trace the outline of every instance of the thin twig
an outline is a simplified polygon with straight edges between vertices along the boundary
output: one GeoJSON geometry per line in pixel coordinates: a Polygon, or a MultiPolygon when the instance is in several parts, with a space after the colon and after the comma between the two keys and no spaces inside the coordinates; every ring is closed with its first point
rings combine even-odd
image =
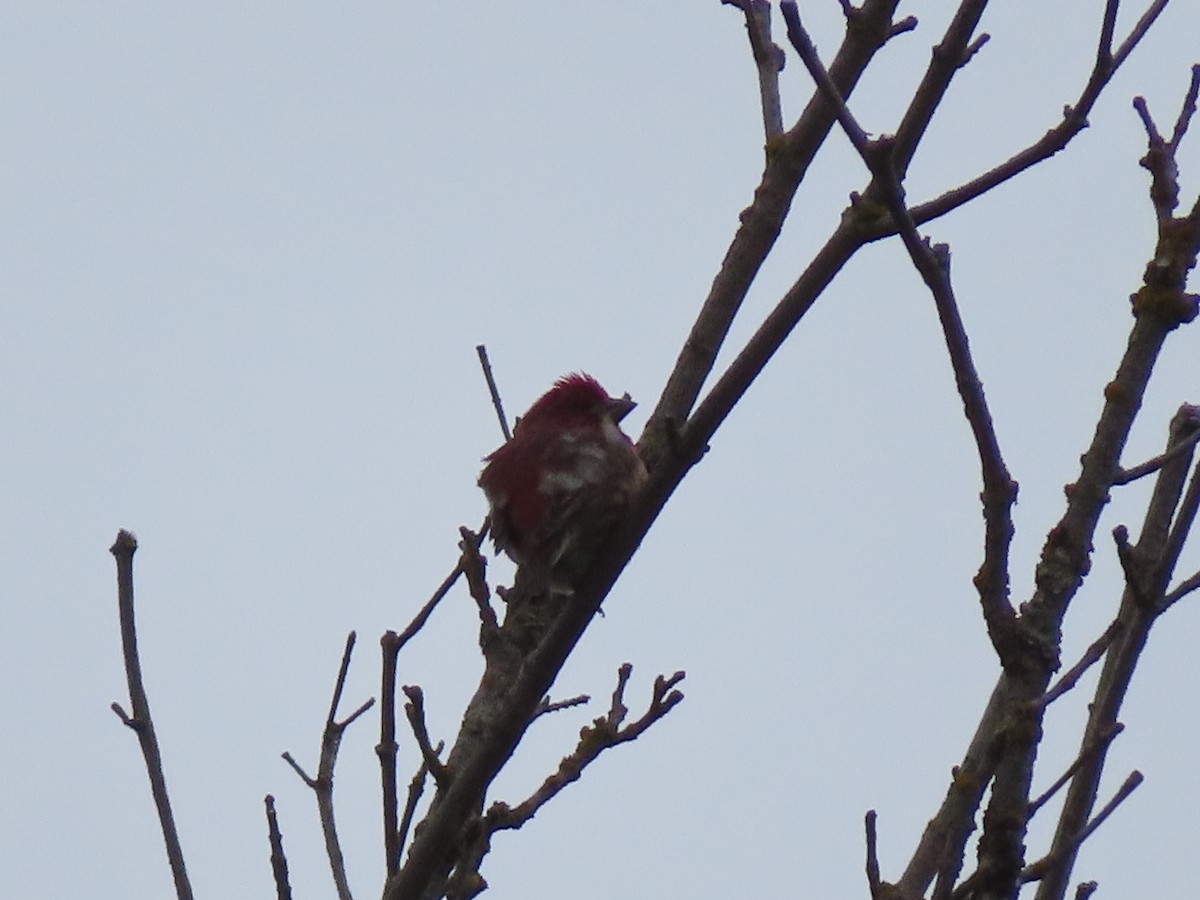
{"type": "Polygon", "coordinates": [[[841,126],[854,147],[865,160],[870,152],[870,138],[858,124],[848,109],[840,93],[819,58],[814,44],[800,21],[799,11],[795,0],[782,0],[780,8],[786,23],[788,39],[805,65],[826,102],[830,103],[841,126]]]}
{"type": "Polygon", "coordinates": [[[278,900],[291,900],[292,895],[290,886],[287,859],[284,851],[282,835],[278,823],[275,806],[275,798],[269,794],[264,799],[269,829],[269,842],[271,850],[270,861],[278,900]]]}
{"type": "Polygon", "coordinates": [[[1102,20],[1101,33],[1097,45],[1096,68],[1100,69],[1112,66],[1113,53],[1112,46],[1117,15],[1119,10],[1120,0],[1107,0],[1102,20]]]}
{"type": "Polygon", "coordinates": [[[344,860],[337,833],[333,801],[333,775],[341,739],[347,727],[374,705],[374,697],[367,700],[344,720],[337,721],[337,711],[343,692],[356,636],[352,630],[347,637],[322,737],[317,776],[311,778],[287,751],[282,754],[283,758],[316,795],[320,820],[331,871],[340,900],[352,900],[346,874],[344,860]]]}
{"type": "Polygon", "coordinates": [[[499,627],[497,616],[490,602],[490,592],[486,578],[486,562],[479,551],[481,536],[465,527],[460,527],[460,541],[458,545],[461,552],[459,567],[466,577],[470,594],[478,608],[481,626],[480,637],[480,645],[486,652],[489,644],[496,635],[499,627]]]}
{"type": "Polygon", "coordinates": [[[1154,0],[1131,29],[1129,34],[1113,55],[1111,70],[1114,73],[1142,40],[1158,17],[1165,9],[1170,0],[1154,0]]]}
{"type": "Polygon", "coordinates": [[[505,441],[510,440],[512,435],[507,420],[498,388],[496,384],[487,352],[486,345],[481,344],[476,347],[477,353],[489,390],[492,401],[505,441]]]}
{"type": "Polygon", "coordinates": [[[1144,782],[1144,776],[1139,771],[1135,770],[1131,772],[1113,797],[1089,823],[1079,836],[1080,843],[1087,839],[1117,808],[1124,801],[1144,782]]]}
{"type": "MultiPolygon", "coordinates": [[[[1122,625],[1107,652],[1088,711],[1081,752],[1061,809],[1050,849],[1032,876],[1040,879],[1036,900],[1061,900],[1066,896],[1080,840],[1088,826],[1107,756],[1110,733],[1117,729],[1117,718],[1153,624],[1162,611],[1161,597],[1176,561],[1167,554],[1171,520],[1185,486],[1191,456],[1175,456],[1160,469],[1154,485],[1137,545],[1129,546],[1127,530],[1122,527],[1114,530],[1126,575],[1126,584],[1117,618],[1122,625]]],[[[1172,418],[1165,443],[1168,448],[1178,443],[1185,430],[1191,426],[1191,409],[1183,406],[1172,418]]],[[[1167,326],[1160,322],[1154,326],[1162,330],[1167,326]]]]}
{"type": "Polygon", "coordinates": [[[545,696],[535,711],[531,720],[532,721],[543,715],[585,704],[591,701],[591,697],[585,693],[565,700],[552,702],[550,700],[549,695],[545,696]]]}
{"type": "MultiPolygon", "coordinates": [[[[1196,466],[1193,470],[1185,493],[1177,508],[1162,556],[1162,564],[1173,570],[1183,550],[1200,509],[1200,466],[1196,466]]],[[[1161,586],[1165,589],[1165,584],[1161,586]]]]}
{"type": "Polygon", "coordinates": [[[649,707],[643,716],[631,723],[623,724],[628,712],[624,702],[624,692],[632,671],[632,666],[626,662],[619,669],[609,711],[581,730],[578,744],[570,755],[562,759],[556,772],[548,777],[530,797],[513,808],[501,802],[494,803],[486,815],[488,831],[520,828],[567,785],[579,779],[583,770],[605,750],[633,740],[664,716],[683,699],[683,693],[673,688],[686,677],[682,670],[668,677],[660,675],[656,678],[649,707]]]}
{"type": "Polygon", "coordinates": [[[1027,817],[1031,820],[1034,816],[1063,786],[1067,784],[1084,763],[1109,746],[1124,729],[1124,725],[1117,721],[1110,729],[1089,745],[1081,752],[1066,770],[1042,795],[1030,802],[1028,809],[1027,817]]]}
{"type": "Polygon", "coordinates": [[[877,816],[876,811],[871,809],[865,815],[866,853],[866,872],[871,900],[881,900],[881,875],[877,852],[877,816]]]}
{"type": "MultiPolygon", "coordinates": [[[[798,290],[790,291],[720,377],[700,407],[695,407],[702,388],[714,374],[714,367],[749,290],[779,236],[797,190],[834,123],[831,110],[814,97],[768,157],[751,205],[740,214],[738,227],[637,446],[651,473],[661,467],[673,470],[690,468],[721,423],[829,280],[862,243],[860,236],[839,232],[833,251],[820,253],[798,290]],[[672,431],[684,433],[685,441],[672,441],[672,431]]],[[[842,94],[849,95],[876,53],[887,43],[895,0],[866,0],[853,12],[854,26],[848,29],[829,69],[842,94]]]]}
{"type": "Polygon", "coordinates": [[[1177,150],[1197,109],[1197,103],[1200,98],[1200,63],[1192,66],[1192,78],[1184,101],[1174,127],[1171,139],[1168,143],[1173,152],[1177,150]]]}
{"type": "MultiPolygon", "coordinates": [[[[405,807],[397,831],[397,859],[404,847],[411,824],[415,815],[416,807],[424,790],[425,781],[429,771],[427,760],[423,758],[420,766],[409,783],[405,807]]],[[[433,752],[434,757],[439,757],[444,748],[444,742],[439,741],[433,752]]]]}
{"type": "Polygon", "coordinates": [[[1198,571],[1181,582],[1164,596],[1162,606],[1164,610],[1180,600],[1188,594],[1200,588],[1200,571],[1198,571]]]}
{"type": "Polygon", "coordinates": [[[1195,431],[1172,446],[1162,453],[1142,463],[1127,469],[1122,469],[1113,480],[1114,486],[1124,485],[1157,471],[1168,462],[1192,448],[1200,441],[1200,426],[1195,431]]]}
{"type": "Polygon", "coordinates": [[[782,111],[779,87],[779,72],[783,70],[786,58],[783,52],[771,39],[771,8],[768,0],[721,0],[722,4],[735,6],[743,12],[752,53],[757,69],[765,138],[768,143],[783,133],[782,111]]]}
{"type": "Polygon", "coordinates": [[[1008,557],[1013,531],[1011,511],[1018,489],[1005,464],[981,382],[970,351],[969,342],[949,277],[949,253],[945,245],[932,246],[919,234],[904,201],[903,189],[893,156],[897,145],[889,139],[871,140],[846,105],[826,71],[802,23],[794,0],[784,0],[780,6],[787,24],[789,38],[827,102],[835,109],[837,119],[872,174],[872,186],[881,194],[912,261],[933,296],[966,417],[976,443],[984,485],[985,550],[983,562],[975,580],[990,638],[1003,664],[1012,665],[1023,648],[1013,630],[1016,614],[1008,596],[1008,557]]]}
{"type": "Polygon", "coordinates": [[[143,681],[138,651],[134,606],[133,558],[138,546],[136,538],[130,531],[120,530],[110,550],[116,561],[117,571],[119,616],[126,678],[130,695],[131,714],[126,714],[118,702],[110,705],[114,712],[137,735],[150,781],[152,795],[159,819],[177,896],[181,900],[191,900],[193,894],[186,870],[182,847],[175,824],[162,765],[162,759],[143,681]]]}
{"type": "MultiPolygon", "coordinates": [[[[1135,769],[1126,779],[1113,797],[1079,833],[1075,838],[1070,849],[1073,854],[1079,847],[1144,781],[1144,775],[1135,769]]],[[[1040,880],[1049,872],[1057,868],[1061,860],[1055,854],[1049,854],[1026,867],[1021,874],[1021,883],[1027,883],[1040,880]]]]}
{"type": "Polygon", "coordinates": [[[431,744],[425,720],[423,691],[419,686],[405,685],[402,690],[409,700],[405,707],[407,717],[414,734],[418,747],[431,775],[439,786],[443,786],[449,781],[449,770],[440,760],[437,752],[431,744]]]}
{"type": "MultiPolygon", "coordinates": [[[[1096,62],[1076,102],[1064,106],[1062,120],[1036,140],[987,172],[930,200],[910,207],[915,223],[923,224],[958,208],[1056,154],[1068,145],[1088,124],[1088,116],[1104,89],[1165,7],[1167,0],[1156,0],[1136,24],[1115,54],[1105,52],[1103,39],[1097,44],[1096,62]]],[[[895,231],[882,229],[877,236],[882,237],[895,231]]]]}
{"type": "Polygon", "coordinates": [[[455,567],[400,634],[389,630],[381,639],[382,659],[381,708],[381,736],[376,748],[381,767],[385,858],[389,880],[398,870],[407,826],[400,821],[398,793],[397,759],[398,747],[395,728],[396,694],[398,656],[403,647],[421,631],[436,608],[471,564],[467,557],[473,553],[476,557],[487,530],[487,520],[477,532],[460,529],[464,542],[468,533],[474,537],[469,544],[460,543],[460,557],[455,567]]]}
{"type": "MultiPolygon", "coordinates": [[[[1113,475],[1159,349],[1169,328],[1147,318],[1137,320],[1088,449],[1082,459],[1080,478],[1069,488],[1067,510],[1048,535],[1037,571],[1037,589],[1022,615],[1022,631],[1031,626],[1030,651],[1050,652],[1045,661],[1030,657],[1031,666],[1019,678],[1007,669],[1001,676],[960,769],[940,807],[927,826],[899,884],[908,895],[923,896],[955,840],[960,857],[985,788],[991,783],[993,801],[985,818],[986,847],[981,840],[979,855],[991,865],[982,893],[1005,895],[1016,889],[1012,879],[1014,864],[1019,864],[1034,742],[1041,731],[1036,712],[1019,733],[1009,729],[1013,714],[1045,692],[1057,649],[1057,635],[1067,608],[1089,568],[1096,523],[1108,497],[1113,475]],[[1009,735],[998,758],[989,751],[1001,735],[1009,735]],[[988,819],[1003,833],[986,834],[988,819]],[[996,807],[996,797],[1004,798],[1005,808],[996,807]]],[[[1162,5],[1155,3],[1119,50],[1111,66],[1095,66],[1075,105],[1064,110],[1063,122],[1005,163],[958,188],[912,210],[913,221],[925,222],[969,201],[1061,150],[1087,125],[1087,116],[1121,61],[1143,35],[1162,5]]],[[[878,231],[880,237],[900,227],[894,222],[878,231]]],[[[1039,900],[1060,899],[1062,894],[1040,893],[1039,900]]]]}
{"type": "Polygon", "coordinates": [[[1124,626],[1120,619],[1115,619],[1100,637],[1087,648],[1079,661],[1060,677],[1058,681],[1044,694],[1040,701],[1044,708],[1075,687],[1082,676],[1102,657],[1124,626]]]}
{"type": "Polygon", "coordinates": [[[381,767],[381,789],[382,793],[385,864],[387,877],[391,877],[399,867],[401,845],[399,836],[397,766],[398,744],[396,740],[395,710],[399,637],[396,632],[389,630],[381,638],[382,665],[381,670],[381,700],[380,721],[381,735],[376,751],[381,767]]]}

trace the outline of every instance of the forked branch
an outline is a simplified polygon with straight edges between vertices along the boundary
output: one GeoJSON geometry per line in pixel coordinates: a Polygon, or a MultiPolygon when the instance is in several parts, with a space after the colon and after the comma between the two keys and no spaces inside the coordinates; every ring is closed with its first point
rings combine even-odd
{"type": "Polygon", "coordinates": [[[374,705],[375,699],[371,697],[345,719],[338,722],[336,716],[344,688],[356,635],[351,631],[347,638],[331,702],[322,736],[317,777],[310,777],[287,750],[281,755],[306,785],[315,792],[326,850],[339,900],[352,900],[346,874],[344,860],[337,833],[333,800],[333,775],[341,739],[347,727],[374,705]]]}
{"type": "Polygon", "coordinates": [[[649,707],[645,713],[635,721],[625,724],[628,710],[624,703],[624,692],[632,671],[632,665],[626,662],[618,669],[618,681],[607,713],[582,730],[575,750],[561,761],[557,771],[546,779],[538,790],[515,808],[498,801],[488,810],[487,817],[489,830],[518,829],[533,817],[537,811],[569,784],[579,779],[584,769],[606,750],[635,739],[682,701],[684,695],[674,687],[685,678],[685,673],[680,671],[669,677],[660,675],[656,678],[649,707]]]}

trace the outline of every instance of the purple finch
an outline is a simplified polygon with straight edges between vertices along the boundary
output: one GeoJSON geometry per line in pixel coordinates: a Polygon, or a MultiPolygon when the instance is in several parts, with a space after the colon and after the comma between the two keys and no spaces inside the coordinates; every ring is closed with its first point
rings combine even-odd
{"type": "Polygon", "coordinates": [[[491,530],[497,549],[506,552],[519,566],[533,589],[547,586],[557,593],[571,593],[571,583],[585,568],[648,474],[630,439],[617,424],[636,406],[628,397],[614,398],[590,375],[579,373],[562,377],[518,421],[511,439],[485,458],[487,464],[478,479],[490,506],[491,530]]]}

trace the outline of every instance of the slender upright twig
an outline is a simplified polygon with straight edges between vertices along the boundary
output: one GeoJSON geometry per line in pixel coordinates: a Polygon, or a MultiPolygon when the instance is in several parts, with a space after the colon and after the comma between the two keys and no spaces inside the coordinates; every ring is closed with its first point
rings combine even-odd
{"type": "Polygon", "coordinates": [[[277,900],[291,900],[292,895],[289,880],[288,865],[283,846],[282,834],[279,828],[274,797],[268,793],[264,799],[269,829],[269,841],[271,849],[271,862],[273,877],[276,888],[277,900]]]}
{"type": "Polygon", "coordinates": [[[765,140],[769,143],[783,133],[783,120],[779,84],[779,73],[783,70],[786,58],[783,52],[771,39],[771,6],[768,0],[721,0],[722,4],[732,5],[742,10],[758,77],[765,140]]]}
{"type": "Polygon", "coordinates": [[[376,748],[381,767],[384,838],[386,869],[389,879],[397,871],[404,839],[402,832],[406,830],[399,819],[398,799],[396,721],[396,697],[398,656],[403,647],[422,630],[434,611],[464,572],[472,573],[478,565],[478,549],[486,534],[486,522],[477,533],[461,528],[460,557],[455,567],[400,634],[390,630],[381,637],[382,662],[381,693],[381,736],[376,748]]]}
{"type": "Polygon", "coordinates": [[[352,900],[335,821],[333,798],[333,778],[337,755],[345,729],[374,705],[374,698],[369,699],[342,721],[337,720],[336,715],[344,688],[356,635],[351,631],[347,638],[322,738],[317,777],[313,779],[302,769],[289,752],[283,752],[282,757],[314,792],[317,799],[320,820],[328,857],[339,900],[352,900]]]}
{"type": "Polygon", "coordinates": [[[511,440],[511,433],[503,407],[502,401],[493,373],[485,344],[479,344],[476,349],[502,433],[506,441],[511,440]]]}
{"type": "Polygon", "coordinates": [[[152,795],[158,815],[177,894],[178,900],[191,900],[193,894],[187,874],[181,845],[174,820],[163,770],[161,754],[143,681],[138,651],[134,607],[133,558],[138,546],[136,538],[130,531],[120,530],[110,550],[117,562],[119,616],[125,668],[130,698],[131,714],[127,714],[116,701],[110,706],[124,724],[132,729],[138,737],[150,781],[152,795]]]}

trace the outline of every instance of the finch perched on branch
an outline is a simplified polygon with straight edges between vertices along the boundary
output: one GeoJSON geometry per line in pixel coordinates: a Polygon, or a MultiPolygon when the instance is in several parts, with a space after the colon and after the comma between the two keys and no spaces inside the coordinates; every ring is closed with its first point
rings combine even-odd
{"type": "Polygon", "coordinates": [[[592,376],[578,373],[564,376],[519,419],[511,439],[488,456],[478,481],[489,502],[492,535],[496,546],[516,562],[526,583],[535,589],[545,586],[556,593],[572,593],[572,582],[586,569],[597,549],[648,476],[630,438],[620,428],[618,423],[636,406],[628,396],[613,399],[592,376]]]}

